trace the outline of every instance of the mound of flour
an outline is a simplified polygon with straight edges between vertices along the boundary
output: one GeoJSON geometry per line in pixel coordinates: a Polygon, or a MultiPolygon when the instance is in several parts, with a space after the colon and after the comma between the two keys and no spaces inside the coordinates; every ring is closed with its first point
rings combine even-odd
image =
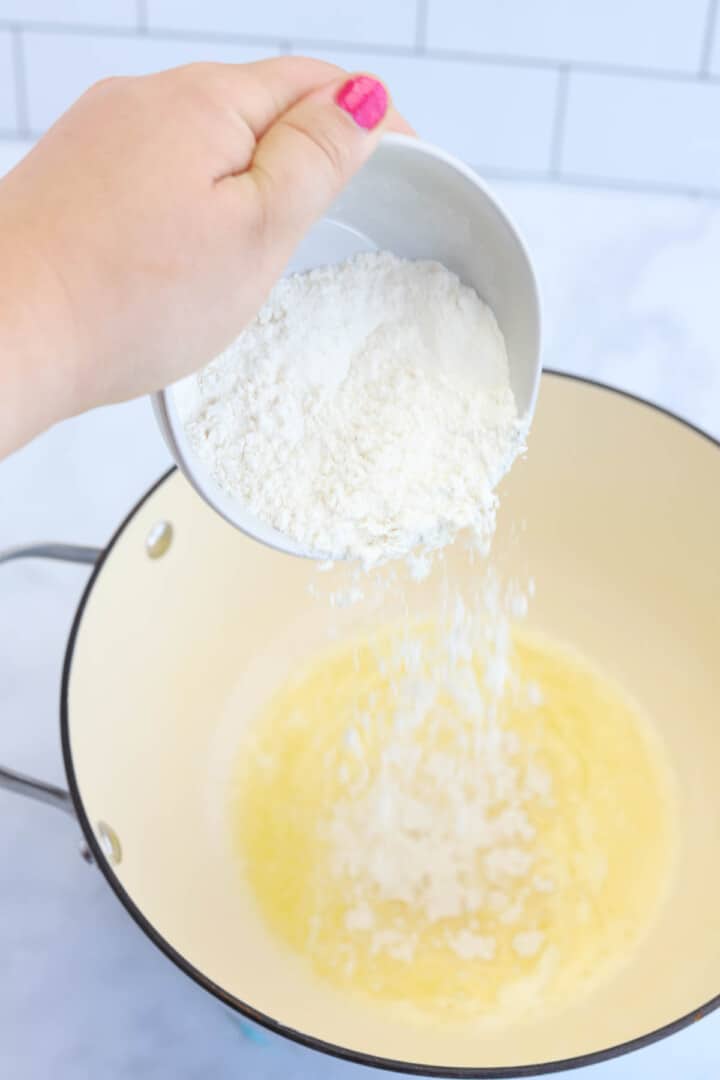
{"type": "Polygon", "coordinates": [[[222,488],[261,518],[303,545],[330,558],[356,558],[368,566],[421,549],[444,547],[461,528],[472,527],[485,542],[494,528],[495,488],[522,446],[524,435],[511,389],[504,339],[489,307],[450,271],[434,261],[408,261],[383,251],[358,255],[344,262],[280,280],[257,317],[222,355],[174,388],[177,409],[192,446],[222,488]]]}

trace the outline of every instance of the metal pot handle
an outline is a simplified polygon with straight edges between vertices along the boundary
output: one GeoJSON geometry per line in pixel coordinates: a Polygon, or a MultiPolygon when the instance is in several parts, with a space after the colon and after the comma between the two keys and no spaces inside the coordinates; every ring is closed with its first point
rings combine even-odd
{"type": "MultiPolygon", "coordinates": [[[[0,789],[5,789],[51,805],[74,816],[72,802],[68,791],[57,786],[0,766],[0,789]]],[[[22,558],[44,558],[67,562],[94,565],[102,553],[102,549],[92,547],[48,542],[24,546],[13,547],[0,552],[0,564],[22,558]]]]}

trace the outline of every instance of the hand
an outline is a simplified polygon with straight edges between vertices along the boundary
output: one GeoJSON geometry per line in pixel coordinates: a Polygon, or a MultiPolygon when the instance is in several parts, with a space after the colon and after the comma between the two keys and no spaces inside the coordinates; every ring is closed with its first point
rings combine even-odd
{"type": "Polygon", "coordinates": [[[224,348],[256,313],[303,235],[372,152],[384,130],[410,131],[390,105],[384,86],[369,76],[354,76],[319,61],[289,57],[245,65],[196,64],[141,78],[111,78],[91,87],[0,184],[0,233],[3,253],[0,287],[0,455],[56,420],[88,408],[153,391],[201,366],[224,348]]]}

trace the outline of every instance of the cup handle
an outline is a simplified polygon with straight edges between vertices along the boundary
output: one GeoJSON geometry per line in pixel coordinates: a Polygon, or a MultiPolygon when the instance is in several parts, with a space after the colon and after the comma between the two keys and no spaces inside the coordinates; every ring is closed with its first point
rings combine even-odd
{"type": "MultiPolygon", "coordinates": [[[[0,788],[46,803],[75,817],[70,795],[67,790],[13,770],[0,766],[0,788]]],[[[94,565],[102,553],[102,549],[93,547],[47,542],[30,545],[13,547],[0,552],[0,564],[23,558],[42,558],[81,564],[94,565]]]]}

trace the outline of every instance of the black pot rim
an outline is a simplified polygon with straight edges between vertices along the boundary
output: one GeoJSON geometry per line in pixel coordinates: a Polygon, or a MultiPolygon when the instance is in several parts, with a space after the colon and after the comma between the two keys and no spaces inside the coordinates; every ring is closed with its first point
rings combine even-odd
{"type": "MultiPolygon", "coordinates": [[[[648,1046],[681,1030],[720,1007],[720,993],[682,1017],[645,1034],[610,1047],[564,1059],[519,1066],[450,1067],[395,1060],[333,1044],[284,1025],[227,992],[193,965],[166,940],[136,905],[119,881],[101,849],[84,807],[74,767],[70,743],[68,693],[74,651],[85,608],[107,558],[138,511],[155,492],[177,469],[172,467],[158,479],[132,508],[115,531],[94,567],[78,605],[68,640],[63,666],[60,701],[60,717],[62,752],[70,793],[77,817],[92,855],[110,887],[137,925],[159,950],[187,976],[230,1009],[267,1030],[310,1049],[353,1063],[393,1072],[437,1078],[461,1078],[465,1080],[488,1080],[492,1078],[531,1077],[597,1064],[648,1046]]],[[[544,374],[585,384],[620,396],[658,412],[700,436],[720,450],[720,442],[707,432],[665,408],[626,391],[591,378],[546,368],[544,374]]]]}

